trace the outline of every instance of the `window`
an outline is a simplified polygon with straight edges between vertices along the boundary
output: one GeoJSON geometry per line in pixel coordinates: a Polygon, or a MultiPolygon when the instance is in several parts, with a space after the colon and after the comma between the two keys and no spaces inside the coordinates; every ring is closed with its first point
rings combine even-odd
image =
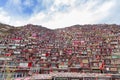
{"type": "Polygon", "coordinates": [[[70,79],[73,80],[81,80],[79,79],[70,79]]]}
{"type": "Polygon", "coordinates": [[[84,78],[84,80],[95,80],[95,79],[91,77],[88,77],[84,78]]]}
{"type": "Polygon", "coordinates": [[[17,78],[18,77],[22,77],[22,73],[16,73],[17,78]]]}
{"type": "Polygon", "coordinates": [[[55,78],[55,80],[68,80],[68,78],[55,78]]]}
{"type": "Polygon", "coordinates": [[[3,76],[2,72],[1,74],[0,72],[0,78],[4,77],[3,76]]]}

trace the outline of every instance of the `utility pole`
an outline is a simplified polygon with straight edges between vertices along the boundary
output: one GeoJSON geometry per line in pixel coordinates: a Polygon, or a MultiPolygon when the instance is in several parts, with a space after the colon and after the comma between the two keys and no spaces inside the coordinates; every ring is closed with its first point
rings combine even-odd
{"type": "Polygon", "coordinates": [[[4,69],[3,76],[2,80],[5,80],[3,79],[8,80],[12,80],[12,75],[13,77],[14,72],[16,69],[16,67],[12,68],[9,68],[11,67],[7,65],[8,63],[9,62],[5,62],[4,67],[3,65],[4,69]]]}

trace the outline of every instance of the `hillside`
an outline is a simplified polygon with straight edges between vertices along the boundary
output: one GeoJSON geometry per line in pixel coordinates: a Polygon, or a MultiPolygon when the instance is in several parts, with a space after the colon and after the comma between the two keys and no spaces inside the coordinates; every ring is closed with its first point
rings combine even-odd
{"type": "MultiPolygon", "coordinates": [[[[120,71],[119,63],[120,57],[120,26],[115,24],[111,25],[106,24],[88,25],[74,25],[69,27],[58,29],[56,29],[52,30],[41,26],[35,25],[30,24],[19,27],[12,27],[8,25],[1,24],[0,31],[1,29],[0,44],[0,53],[1,65],[4,65],[7,56],[9,66],[15,66],[19,68],[17,69],[25,68],[29,68],[40,67],[40,71],[38,68],[38,73],[50,73],[50,71],[56,71],[61,72],[59,71],[75,72],[79,72],[84,71],[92,73],[99,72],[114,73],[119,73],[120,71]]],[[[33,71],[31,71],[31,73],[36,73],[33,71]]],[[[28,73],[29,75],[29,70],[28,73]]]]}

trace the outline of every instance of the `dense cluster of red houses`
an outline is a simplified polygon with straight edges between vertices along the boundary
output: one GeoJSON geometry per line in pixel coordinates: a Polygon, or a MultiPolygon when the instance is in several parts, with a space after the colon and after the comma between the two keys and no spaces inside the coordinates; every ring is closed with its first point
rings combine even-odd
{"type": "Polygon", "coordinates": [[[2,77],[10,73],[10,72],[14,73],[11,75],[14,77],[21,77],[29,75],[37,74],[41,74],[43,73],[47,74],[51,72],[75,72],[96,73],[120,73],[120,26],[116,25],[109,25],[103,24],[105,25],[99,24],[101,25],[83,25],[85,26],[76,25],[62,29],[51,30],[46,28],[30,25],[25,25],[27,26],[21,28],[17,28],[17,30],[15,30],[8,35],[4,36],[0,36],[0,76],[2,77]]]}

